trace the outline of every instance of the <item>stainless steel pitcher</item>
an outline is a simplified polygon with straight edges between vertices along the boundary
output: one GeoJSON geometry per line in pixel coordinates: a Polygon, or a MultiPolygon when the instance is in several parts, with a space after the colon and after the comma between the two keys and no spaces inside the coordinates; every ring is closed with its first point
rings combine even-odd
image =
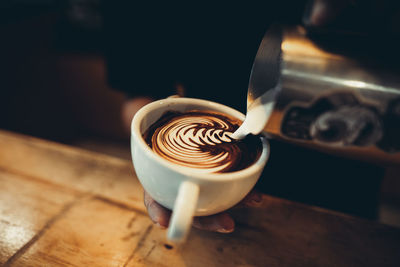
{"type": "Polygon", "coordinates": [[[400,47],[395,39],[389,36],[369,36],[345,33],[321,32],[310,32],[301,26],[291,27],[274,26],[264,36],[255,59],[250,77],[247,101],[248,108],[258,96],[268,93],[272,97],[267,101],[273,101],[274,109],[265,129],[271,136],[314,147],[330,150],[352,152],[362,157],[366,154],[380,155],[396,162],[400,162],[400,65],[399,61],[400,47]]]}

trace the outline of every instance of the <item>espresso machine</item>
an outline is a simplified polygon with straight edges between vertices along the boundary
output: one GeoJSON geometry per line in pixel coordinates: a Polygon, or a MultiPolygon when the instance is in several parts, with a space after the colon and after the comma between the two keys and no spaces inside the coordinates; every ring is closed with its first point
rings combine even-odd
{"type": "Polygon", "coordinates": [[[289,27],[274,25],[264,36],[257,52],[250,77],[247,101],[248,109],[255,100],[267,94],[261,101],[268,102],[274,107],[264,130],[273,137],[304,146],[361,159],[368,159],[388,161],[396,164],[400,163],[400,77],[398,41],[390,36],[377,36],[372,39],[370,35],[308,29],[302,26],[293,26],[289,27]]]}

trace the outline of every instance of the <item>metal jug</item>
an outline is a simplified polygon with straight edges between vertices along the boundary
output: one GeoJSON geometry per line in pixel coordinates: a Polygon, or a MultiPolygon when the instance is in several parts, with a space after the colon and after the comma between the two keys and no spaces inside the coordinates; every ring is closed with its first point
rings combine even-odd
{"type": "Polygon", "coordinates": [[[329,32],[311,32],[300,26],[291,27],[273,26],[264,36],[255,59],[250,77],[247,104],[248,108],[259,96],[268,93],[272,98],[273,110],[265,129],[271,136],[304,145],[327,150],[353,152],[362,157],[369,153],[400,163],[400,93],[399,42],[390,36],[369,36],[360,34],[329,32]]]}

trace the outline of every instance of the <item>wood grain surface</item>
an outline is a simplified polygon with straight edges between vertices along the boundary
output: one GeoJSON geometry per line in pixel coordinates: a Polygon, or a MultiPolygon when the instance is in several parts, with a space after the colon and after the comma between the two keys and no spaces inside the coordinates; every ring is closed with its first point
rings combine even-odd
{"type": "Polygon", "coordinates": [[[142,189],[135,175],[131,162],[38,139],[0,130],[0,263],[4,266],[210,266],[400,266],[400,229],[264,195],[264,203],[258,208],[237,208],[231,211],[237,222],[236,232],[227,235],[200,231],[193,229],[186,244],[179,246],[167,243],[164,231],[151,223],[146,214],[142,201],[142,189]]]}

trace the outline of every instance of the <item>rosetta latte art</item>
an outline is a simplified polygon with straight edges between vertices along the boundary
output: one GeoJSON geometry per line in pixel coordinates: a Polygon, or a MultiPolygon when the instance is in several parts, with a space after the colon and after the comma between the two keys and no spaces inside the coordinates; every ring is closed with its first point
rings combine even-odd
{"type": "Polygon", "coordinates": [[[185,113],[173,112],[168,112],[154,124],[150,128],[145,135],[145,139],[154,152],[167,160],[177,164],[211,173],[236,171],[247,167],[258,159],[261,151],[261,143],[258,137],[258,149],[253,143],[257,142],[250,142],[246,139],[238,141],[231,138],[231,134],[239,127],[239,121],[222,114],[209,111],[205,112],[201,111],[190,111],[185,113]]]}

